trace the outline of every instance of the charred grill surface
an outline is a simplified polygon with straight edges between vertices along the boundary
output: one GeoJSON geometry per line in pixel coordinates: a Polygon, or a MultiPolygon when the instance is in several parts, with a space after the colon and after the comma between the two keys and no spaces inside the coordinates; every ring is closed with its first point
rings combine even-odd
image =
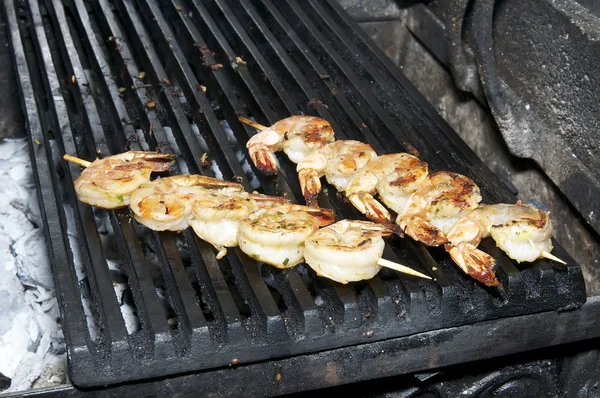
{"type": "MultiPolygon", "coordinates": [[[[485,203],[516,202],[514,197],[468,148],[384,55],[360,32],[334,1],[210,0],[206,1],[100,0],[6,0],[0,10],[9,36],[20,87],[22,108],[28,124],[31,154],[68,347],[71,380],[79,387],[96,386],[285,357],[498,318],[580,306],[586,299],[580,267],[556,244],[555,254],[569,263],[565,266],[539,261],[530,265],[516,265],[488,240],[481,247],[498,260],[497,276],[506,288],[504,296],[478,285],[454,265],[442,249],[429,249],[408,239],[389,238],[384,257],[431,275],[435,281],[420,280],[385,270],[372,280],[348,285],[336,284],[303,267],[281,271],[256,262],[235,249],[218,262],[211,246],[197,239],[190,230],[180,234],[151,232],[131,220],[127,211],[99,211],[77,201],[72,182],[80,173],[79,167],[62,162],[65,152],[88,160],[129,150],[157,150],[176,154],[178,160],[168,173],[196,173],[241,181],[248,190],[281,195],[303,203],[294,164],[279,154],[280,175],[266,177],[250,166],[244,146],[254,130],[238,122],[238,116],[252,117],[266,126],[293,114],[309,114],[330,120],[338,139],[355,139],[371,144],[378,153],[414,152],[435,171],[449,170],[472,177],[481,189],[485,203]]],[[[359,214],[326,183],[319,204],[335,209],[338,218],[358,218],[359,214]]]]}

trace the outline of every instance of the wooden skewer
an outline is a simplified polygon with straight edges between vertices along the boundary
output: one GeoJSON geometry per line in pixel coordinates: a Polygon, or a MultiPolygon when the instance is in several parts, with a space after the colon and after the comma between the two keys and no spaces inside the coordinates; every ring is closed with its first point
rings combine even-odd
{"type": "Polygon", "coordinates": [[[249,119],[241,116],[237,119],[241,122],[255,128],[256,129],[261,131],[267,129],[267,127],[258,123],[254,122],[254,121],[249,119]]]}
{"type": "Polygon", "coordinates": [[[408,267],[388,260],[381,258],[377,261],[377,264],[383,267],[389,268],[403,273],[431,280],[431,277],[421,273],[408,267]]]}
{"type": "Polygon", "coordinates": [[[63,157],[63,159],[70,162],[81,166],[85,168],[89,167],[92,163],[92,162],[87,161],[67,154],[66,153],[63,157]]]}
{"type": "Polygon", "coordinates": [[[561,263],[566,265],[567,263],[561,259],[546,251],[542,251],[542,257],[561,263]]]}

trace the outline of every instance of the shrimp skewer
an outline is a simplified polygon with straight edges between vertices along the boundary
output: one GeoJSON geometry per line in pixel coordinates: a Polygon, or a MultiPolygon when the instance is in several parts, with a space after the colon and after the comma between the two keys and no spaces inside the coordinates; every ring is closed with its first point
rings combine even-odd
{"type": "Polygon", "coordinates": [[[306,201],[307,205],[312,206],[316,205],[318,195],[321,190],[321,185],[320,178],[324,175],[329,183],[335,186],[338,191],[343,192],[345,191],[350,181],[355,175],[357,171],[365,166],[370,159],[374,158],[378,155],[371,146],[358,141],[350,140],[340,140],[327,145],[320,149],[316,150],[306,157],[298,164],[297,169],[301,188],[306,201]]]}
{"type": "Polygon", "coordinates": [[[149,181],[152,172],[165,172],[174,164],[175,155],[152,152],[131,151],[120,154],[111,156],[101,159],[97,159],[91,163],[68,155],[63,156],[65,160],[81,165],[85,168],[74,183],[79,200],[87,204],[107,209],[114,209],[129,206],[131,193],[144,183],[149,181]]]}
{"type": "Polygon", "coordinates": [[[307,264],[316,271],[318,275],[323,276],[343,284],[353,281],[357,281],[372,278],[379,272],[382,267],[387,267],[427,279],[431,278],[407,267],[382,259],[385,243],[382,237],[392,234],[392,230],[385,226],[367,221],[343,220],[324,228],[316,232],[305,242],[304,255],[307,264]]]}
{"type": "MultiPolygon", "coordinates": [[[[128,198],[135,219],[148,228],[159,231],[169,230],[180,231],[191,225],[199,236],[219,249],[217,259],[221,258],[227,253],[225,247],[239,245],[243,251],[255,258],[281,268],[291,267],[302,261],[304,241],[321,226],[329,225],[336,220],[332,210],[292,204],[283,198],[243,192],[243,185],[200,175],[176,175],[141,184],[128,198]]],[[[387,266],[412,275],[428,277],[400,264],[387,262],[387,266]]],[[[65,160],[90,168],[93,163],[65,154],[65,160]]],[[[386,260],[381,259],[382,266],[386,260]]]]}
{"type": "Polygon", "coordinates": [[[210,193],[220,192],[241,193],[244,187],[240,184],[226,181],[200,175],[178,175],[159,179],[143,184],[131,194],[130,208],[136,221],[149,228],[158,231],[170,230],[175,231],[181,231],[188,227],[191,214],[198,201],[210,193]]]}
{"type": "Polygon", "coordinates": [[[281,120],[269,127],[263,126],[243,117],[237,118],[242,122],[262,131],[249,139],[246,145],[254,165],[262,172],[268,175],[277,174],[278,170],[277,162],[274,153],[283,150],[292,162],[299,163],[305,156],[335,140],[334,133],[330,123],[324,119],[316,117],[297,115],[281,120]]]}
{"type": "Polygon", "coordinates": [[[412,155],[405,153],[394,153],[380,156],[370,159],[364,167],[358,171],[348,184],[345,191],[348,198],[355,207],[372,221],[380,223],[387,223],[391,221],[391,217],[388,211],[379,201],[374,198],[375,193],[379,191],[379,196],[387,206],[398,213],[402,212],[411,195],[415,192],[418,187],[426,178],[428,174],[428,165],[412,155]]]}
{"type": "Polygon", "coordinates": [[[225,193],[211,192],[203,195],[195,202],[189,224],[200,238],[212,244],[218,250],[217,259],[222,258],[227,252],[226,248],[238,246],[238,240],[237,235],[240,223],[251,213],[261,208],[266,208],[289,203],[286,198],[255,194],[249,194],[245,192],[225,193]]]}
{"type": "Polygon", "coordinates": [[[331,223],[335,220],[333,212],[329,209],[319,209],[296,205],[284,205],[267,209],[263,209],[250,213],[247,218],[240,223],[237,238],[240,249],[252,258],[279,268],[291,268],[304,260],[304,242],[319,229],[319,225],[326,225],[331,223]]]}
{"type": "Polygon", "coordinates": [[[419,186],[406,205],[403,212],[398,215],[397,223],[404,232],[414,239],[430,246],[437,246],[447,243],[448,239],[445,235],[461,216],[475,209],[482,199],[479,189],[475,183],[468,177],[448,171],[441,171],[432,174],[419,186]]]}
{"type": "Polygon", "coordinates": [[[489,286],[499,285],[494,273],[495,261],[492,257],[477,248],[482,239],[491,236],[499,247],[512,259],[518,262],[530,262],[542,257],[546,257],[559,262],[566,263],[551,254],[552,246],[551,238],[553,227],[548,213],[517,202],[515,205],[505,204],[482,205],[459,219],[457,223],[450,229],[447,235],[449,243],[444,246],[452,258],[464,272],[483,283],[489,286]]]}

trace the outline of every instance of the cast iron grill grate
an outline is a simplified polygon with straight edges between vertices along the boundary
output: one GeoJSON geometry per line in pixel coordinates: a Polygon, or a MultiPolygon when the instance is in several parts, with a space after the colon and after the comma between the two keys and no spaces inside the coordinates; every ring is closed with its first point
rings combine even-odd
{"type": "MultiPolygon", "coordinates": [[[[416,279],[385,270],[370,281],[343,286],[319,277],[304,267],[281,271],[255,262],[236,249],[218,262],[213,249],[188,230],[180,234],[151,232],[133,222],[125,210],[110,212],[94,209],[77,201],[72,183],[81,170],[60,160],[65,152],[89,159],[130,150],[157,150],[176,153],[179,160],[169,173],[195,173],[240,180],[250,190],[301,199],[294,165],[279,155],[282,173],[277,177],[265,177],[249,166],[243,148],[254,131],[236,121],[238,116],[249,116],[266,125],[298,112],[324,117],[331,122],[339,139],[357,139],[370,143],[379,153],[415,151],[435,170],[449,169],[472,177],[481,188],[485,202],[515,202],[514,197],[432,109],[404,77],[347,17],[335,1],[216,0],[198,1],[108,0],[7,0],[1,14],[10,37],[30,139],[30,147],[68,349],[71,380],[78,386],[96,386],[180,373],[284,357],[509,316],[577,307],[586,300],[581,270],[558,245],[554,252],[570,264],[558,267],[546,261],[518,267],[488,241],[482,246],[499,260],[498,276],[507,289],[504,299],[464,276],[442,250],[430,249],[406,239],[389,238],[384,256],[434,276],[435,282],[416,279]],[[211,156],[212,165],[200,161],[204,152],[211,156]]],[[[358,218],[358,213],[328,186],[320,197],[321,205],[335,209],[339,218],[358,218]]]]}

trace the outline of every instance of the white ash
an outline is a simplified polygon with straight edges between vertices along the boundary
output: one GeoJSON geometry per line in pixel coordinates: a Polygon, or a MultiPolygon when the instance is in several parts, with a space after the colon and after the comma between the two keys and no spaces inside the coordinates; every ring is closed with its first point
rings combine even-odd
{"type": "MultiPolygon", "coordinates": [[[[308,270],[305,264],[299,264],[296,268],[298,271],[301,278],[306,285],[310,287],[314,287],[313,282],[310,277],[308,273],[308,270]]],[[[320,294],[317,293],[314,300],[316,306],[322,306],[324,303],[324,301],[320,294]]]]}
{"type": "Polygon", "coordinates": [[[130,288],[127,282],[126,272],[124,271],[122,258],[119,251],[108,213],[106,210],[96,208],[94,213],[97,227],[99,232],[105,258],[106,258],[110,276],[127,332],[132,335],[141,329],[141,323],[138,316],[133,301],[130,288]]]}
{"type": "MultiPolygon", "coordinates": [[[[202,136],[201,135],[198,126],[195,124],[191,124],[192,131],[193,131],[196,138],[200,143],[201,147],[205,148],[207,147],[206,142],[202,136]]],[[[215,161],[211,161],[210,169],[213,173],[214,177],[219,179],[223,179],[223,175],[218,165],[215,161]]]]}
{"type": "Polygon", "coordinates": [[[136,129],[136,132],[138,139],[139,144],[143,151],[148,151],[151,149],[150,148],[146,140],[143,130],[139,129],[136,129]]]}
{"type": "Polygon", "coordinates": [[[11,387],[4,392],[15,392],[29,389],[33,386],[48,386],[64,383],[66,376],[66,359],[64,338],[57,322],[59,315],[43,233],[40,215],[27,145],[25,139],[6,139],[0,143],[0,177],[3,182],[0,187],[0,271],[3,275],[0,279],[0,359],[0,372],[11,379],[11,387]]]}
{"type": "MultiPolygon", "coordinates": [[[[63,206],[67,222],[67,235],[72,254],[72,258],[79,286],[86,290],[84,286],[88,283],[81,257],[79,238],[77,234],[73,212],[71,205],[64,203],[63,206]]],[[[100,335],[99,327],[98,326],[93,315],[91,305],[87,297],[81,296],[86,323],[88,327],[90,338],[95,341],[100,335]]]]}
{"type": "Polygon", "coordinates": [[[221,123],[224,131],[232,147],[235,151],[236,157],[242,166],[242,170],[243,170],[247,178],[250,183],[251,189],[257,189],[260,185],[260,184],[249,163],[244,152],[242,150],[233,132],[227,122],[228,121],[222,121],[221,123]]]}
{"type": "Polygon", "coordinates": [[[215,161],[212,161],[211,164],[210,168],[213,173],[215,178],[222,179],[224,179],[224,177],[218,165],[215,161]]]}
{"type": "Polygon", "coordinates": [[[176,155],[176,161],[179,168],[181,174],[190,174],[188,167],[182,155],[179,147],[174,136],[171,127],[163,127],[163,130],[169,143],[172,153],[176,155]]]}

